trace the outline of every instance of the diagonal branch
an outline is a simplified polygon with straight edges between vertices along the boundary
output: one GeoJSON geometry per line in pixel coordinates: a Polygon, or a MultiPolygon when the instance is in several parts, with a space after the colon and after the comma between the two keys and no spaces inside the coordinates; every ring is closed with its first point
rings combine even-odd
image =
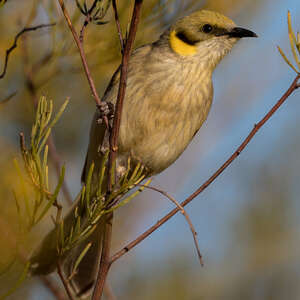
{"type": "Polygon", "coordinates": [[[112,227],[113,213],[112,213],[106,217],[106,220],[104,225],[104,229],[102,245],[102,251],[101,255],[99,271],[98,274],[95,287],[93,293],[92,300],[100,300],[102,296],[104,290],[106,278],[111,265],[109,260],[111,243],[112,235],[112,227]]]}
{"type": "Polygon", "coordinates": [[[14,92],[7,96],[3,99],[0,101],[0,106],[7,103],[8,102],[17,94],[17,91],[14,92]]]}
{"type": "Polygon", "coordinates": [[[17,46],[18,39],[25,33],[30,31],[34,31],[39,29],[42,28],[50,27],[55,25],[57,23],[53,23],[51,24],[42,24],[37,26],[31,27],[27,27],[20,31],[15,37],[14,42],[12,46],[6,50],[6,54],[4,63],[4,67],[2,72],[0,75],[0,79],[4,78],[5,75],[7,70],[8,62],[10,54],[17,46]]]}
{"type": "Polygon", "coordinates": [[[57,266],[57,271],[60,278],[63,284],[68,296],[70,300],[75,300],[75,299],[72,294],[69,284],[69,283],[65,277],[64,276],[62,268],[61,263],[62,262],[58,261],[57,266]]]}
{"type": "Polygon", "coordinates": [[[112,4],[114,12],[115,21],[119,38],[121,49],[122,55],[124,51],[124,41],[121,27],[119,17],[117,8],[116,4],[116,0],[112,0],[112,4]]]}
{"type": "MultiPolygon", "coordinates": [[[[72,33],[75,42],[79,51],[83,66],[88,82],[97,106],[101,106],[101,101],[97,92],[94,81],[91,75],[87,62],[86,56],[83,47],[83,45],[73,25],[68,12],[66,8],[63,0],[58,0],[59,3],[70,30],[72,33]]],[[[108,117],[104,116],[104,120],[107,125],[108,123],[107,118],[108,117]]]]}
{"type": "Polygon", "coordinates": [[[141,184],[138,184],[138,186],[141,186],[145,188],[150,189],[157,192],[161,194],[167,198],[177,206],[177,207],[181,212],[185,218],[189,226],[193,236],[195,246],[200,263],[203,268],[204,265],[203,258],[201,253],[200,250],[199,244],[197,238],[197,233],[189,216],[182,206],[175,198],[171,196],[166,192],[162,190],[155,187],[145,185],[141,184]]]}
{"type": "Polygon", "coordinates": [[[58,300],[67,300],[67,299],[64,292],[57,284],[53,279],[48,276],[40,276],[40,279],[44,285],[53,295],[58,300]]]}
{"type": "MultiPolygon", "coordinates": [[[[220,168],[205,182],[192,194],[185,200],[181,204],[182,208],[188,204],[209,186],[240,154],[245,148],[253,138],[260,129],[273,115],[282,105],[288,98],[299,86],[300,74],[298,74],[288,89],[284,94],[278,101],[262,119],[256,124],[255,124],[253,129],[236,150],[220,168]]],[[[157,222],[156,224],[151,227],[142,234],[135,239],[120,250],[111,257],[111,264],[117,260],[141,242],[165,223],[173,216],[181,210],[177,207],[171,211],[157,222]]]]}

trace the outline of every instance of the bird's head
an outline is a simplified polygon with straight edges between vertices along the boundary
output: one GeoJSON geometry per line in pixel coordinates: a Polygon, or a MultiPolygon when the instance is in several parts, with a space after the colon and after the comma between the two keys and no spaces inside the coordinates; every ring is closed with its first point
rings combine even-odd
{"type": "Polygon", "coordinates": [[[179,55],[184,57],[193,56],[202,57],[208,60],[214,68],[222,58],[229,52],[232,47],[240,38],[249,37],[258,37],[255,33],[249,30],[239,27],[229,18],[219,13],[206,10],[202,10],[194,12],[190,15],[178,20],[175,24],[171,26],[169,33],[169,44],[172,50],[179,55]]]}

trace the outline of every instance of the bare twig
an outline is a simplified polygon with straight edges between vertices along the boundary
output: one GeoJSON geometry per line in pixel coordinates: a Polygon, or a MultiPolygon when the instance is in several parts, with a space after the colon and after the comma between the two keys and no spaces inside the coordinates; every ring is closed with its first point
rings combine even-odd
{"type": "Polygon", "coordinates": [[[65,277],[64,276],[61,265],[60,261],[58,261],[57,266],[57,271],[60,278],[63,284],[68,296],[70,300],[75,300],[75,298],[74,298],[70,289],[69,284],[65,277]]]}
{"type": "Polygon", "coordinates": [[[46,288],[55,296],[57,300],[65,300],[67,299],[64,292],[55,282],[51,277],[47,276],[40,276],[40,279],[46,288]]]}
{"type": "Polygon", "coordinates": [[[185,218],[189,226],[193,236],[195,246],[199,260],[200,263],[203,268],[204,265],[203,258],[201,253],[200,250],[199,244],[197,238],[197,233],[188,214],[187,213],[184,209],[182,205],[173,197],[163,190],[159,189],[155,187],[145,185],[141,184],[138,184],[138,186],[141,186],[145,188],[150,189],[157,192],[161,194],[170,200],[170,201],[174,203],[181,212],[185,218]]]}
{"type": "MultiPolygon", "coordinates": [[[[119,89],[113,122],[113,126],[111,131],[109,140],[110,148],[108,165],[107,199],[112,189],[112,168],[116,160],[117,144],[121,119],[121,115],[125,94],[129,59],[134,40],[136,35],[138,22],[139,22],[142,0],[135,0],[135,1],[128,38],[126,41],[122,55],[121,71],[119,89]]],[[[96,283],[92,299],[94,300],[101,299],[103,292],[105,281],[111,264],[109,259],[110,255],[110,248],[112,229],[112,214],[111,219],[105,225],[104,232],[104,236],[100,264],[96,283]]],[[[113,9],[117,9],[115,5],[113,9]]],[[[118,15],[116,11],[114,15],[118,15]]]]}
{"type": "MultiPolygon", "coordinates": [[[[241,153],[253,138],[260,129],[271,117],[281,106],[288,98],[300,85],[298,82],[300,78],[300,74],[298,74],[294,80],[291,85],[285,93],[263,118],[257,123],[249,134],[244,140],[234,153],[228,159],[213,175],[192,194],[185,200],[179,204],[183,207],[189,203],[208,187],[241,153]]],[[[111,264],[117,260],[137,245],[166,222],[177,213],[181,210],[177,207],[171,211],[157,222],[156,224],[151,227],[142,234],[135,239],[120,250],[111,257],[111,264]]]]}
{"type": "MultiPolygon", "coordinates": [[[[70,17],[66,8],[63,0],[58,0],[59,3],[70,30],[71,30],[74,40],[78,48],[82,62],[85,73],[91,90],[97,106],[101,107],[102,102],[101,101],[98,94],[92,77],[88,66],[86,56],[83,48],[83,44],[82,44],[76,31],[71,21],[70,17]]],[[[104,120],[106,125],[108,126],[108,121],[106,116],[104,116],[104,120]]]]}
{"type": "Polygon", "coordinates": [[[117,147],[117,143],[119,134],[119,130],[121,121],[121,115],[126,88],[127,77],[128,65],[131,52],[134,40],[136,35],[138,23],[139,21],[141,8],[143,0],[135,0],[134,8],[130,26],[129,35],[125,45],[124,51],[122,57],[121,69],[119,89],[115,111],[115,116],[113,122],[113,126],[112,131],[110,137],[110,145],[109,166],[108,171],[109,169],[108,180],[108,191],[111,191],[111,170],[116,158],[117,147]]]}
{"type": "Polygon", "coordinates": [[[112,234],[112,225],[113,215],[112,213],[105,218],[107,218],[105,223],[104,234],[102,244],[102,248],[101,259],[100,264],[101,270],[99,270],[97,278],[95,287],[93,293],[92,300],[97,300],[101,299],[103,292],[107,275],[110,267],[110,263],[109,259],[112,234]]]}
{"type": "Polygon", "coordinates": [[[17,93],[16,91],[12,93],[0,101],[0,106],[10,101],[17,93]]]}
{"type": "Polygon", "coordinates": [[[18,39],[25,33],[30,31],[34,31],[39,29],[42,28],[54,26],[57,23],[54,23],[50,24],[42,24],[37,26],[31,27],[26,27],[22,30],[15,36],[13,45],[9,48],[6,50],[6,54],[5,58],[4,67],[2,72],[0,75],[0,79],[2,79],[5,75],[7,70],[8,62],[10,54],[17,46],[18,39]]]}
{"type": "Polygon", "coordinates": [[[116,0],[112,0],[112,4],[114,13],[115,21],[119,38],[121,49],[122,55],[124,51],[124,43],[122,31],[118,14],[118,12],[116,4],[116,0]]]}
{"type": "Polygon", "coordinates": [[[90,17],[90,15],[87,15],[80,31],[79,39],[81,44],[83,44],[84,40],[84,36],[85,30],[89,23],[90,17]]]}

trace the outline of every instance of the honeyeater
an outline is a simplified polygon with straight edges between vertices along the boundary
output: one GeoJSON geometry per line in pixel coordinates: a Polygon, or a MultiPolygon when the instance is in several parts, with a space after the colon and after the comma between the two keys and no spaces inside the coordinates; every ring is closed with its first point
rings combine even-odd
{"type": "MultiPolygon", "coordinates": [[[[134,163],[140,162],[144,167],[145,176],[151,176],[161,172],[171,165],[184,151],[206,119],[210,109],[213,97],[212,74],[218,64],[240,38],[257,36],[254,32],[237,26],[231,19],[219,13],[206,10],[200,10],[180,19],[164,32],[157,41],[134,50],[130,58],[126,94],[122,112],[117,155],[116,170],[120,174],[127,169],[128,157],[134,163]]],[[[74,249],[66,259],[64,270],[67,276],[72,263],[88,242],[93,241],[93,245],[79,265],[77,274],[71,278],[71,283],[74,291],[78,296],[83,295],[93,286],[98,265],[101,221],[97,229],[90,238],[74,249]]],[[[101,150],[105,136],[105,124],[99,121],[100,114],[97,108],[91,127],[89,144],[82,179],[84,183],[91,164],[95,164],[95,175],[102,164],[103,154],[101,150]]],[[[32,274],[46,274],[55,270],[57,257],[56,248],[56,235],[53,229],[47,236],[31,258],[32,265],[31,270],[32,274]]],[[[118,92],[120,73],[120,67],[113,76],[109,85],[102,100],[115,105],[118,92]]],[[[72,222],[73,214],[69,213],[65,218],[65,228],[72,222]]],[[[96,182],[98,178],[93,178],[92,182],[96,182]]]]}

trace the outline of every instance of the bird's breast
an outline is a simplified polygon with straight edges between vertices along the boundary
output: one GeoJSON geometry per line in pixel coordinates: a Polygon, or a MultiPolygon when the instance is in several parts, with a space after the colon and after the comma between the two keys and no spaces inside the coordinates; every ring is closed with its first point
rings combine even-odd
{"type": "Polygon", "coordinates": [[[122,116],[120,132],[119,147],[121,155],[129,156],[145,165],[153,174],[161,172],[176,160],[184,150],[207,117],[211,104],[213,91],[212,89],[211,76],[199,71],[195,66],[195,69],[187,68],[181,68],[175,72],[171,70],[163,72],[156,72],[156,76],[151,72],[147,79],[134,81],[134,78],[129,78],[122,116]]]}

